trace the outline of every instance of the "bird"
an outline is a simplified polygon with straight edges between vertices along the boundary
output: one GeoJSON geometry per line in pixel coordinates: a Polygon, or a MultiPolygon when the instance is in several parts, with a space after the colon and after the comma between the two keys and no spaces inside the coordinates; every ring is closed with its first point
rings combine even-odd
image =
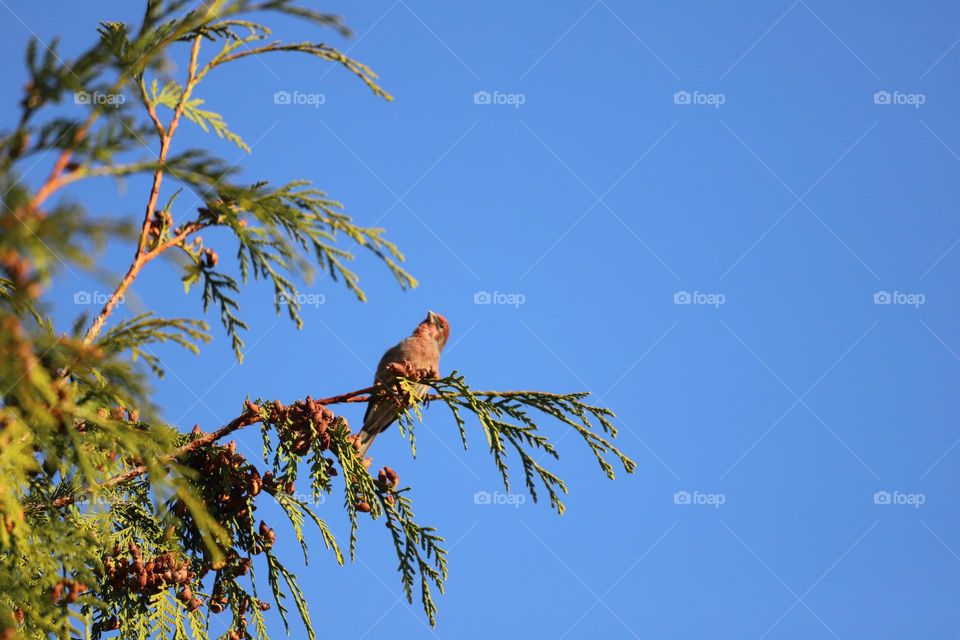
{"type": "MultiPolygon", "coordinates": [[[[450,336],[450,325],[446,318],[429,310],[427,316],[414,330],[411,335],[405,338],[385,352],[378,364],[375,374],[374,385],[390,388],[395,380],[398,366],[411,370],[429,371],[432,376],[439,376],[439,363],[440,355],[450,336]]],[[[395,397],[374,393],[370,394],[362,429],[357,435],[358,453],[361,459],[365,456],[377,435],[383,432],[397,419],[401,409],[397,404],[395,397]]],[[[427,385],[417,385],[417,395],[422,397],[427,385]]]]}

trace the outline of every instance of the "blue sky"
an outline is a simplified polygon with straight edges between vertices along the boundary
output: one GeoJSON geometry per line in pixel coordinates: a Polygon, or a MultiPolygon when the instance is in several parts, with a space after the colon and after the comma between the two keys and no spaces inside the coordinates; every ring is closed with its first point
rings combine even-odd
{"type": "MultiPolygon", "coordinates": [[[[639,462],[637,474],[607,482],[583,446],[556,424],[545,425],[562,451],[556,469],[572,488],[563,518],[541,504],[477,505],[474,493],[502,491],[478,430],[465,453],[443,407],[430,407],[414,462],[396,432],[380,437],[372,454],[413,486],[417,513],[449,541],[451,575],[433,633],[418,608],[403,602],[387,535],[377,523],[362,528],[359,563],[340,568],[319,549],[307,568],[289,551],[325,635],[349,638],[849,638],[956,637],[960,626],[960,519],[957,515],[960,317],[955,284],[960,264],[960,165],[958,8],[952,3],[796,2],[640,3],[617,0],[474,4],[375,0],[324,8],[342,14],[357,33],[351,41],[280,20],[274,30],[285,39],[323,39],[374,67],[396,100],[386,104],[341,70],[289,56],[246,61],[209,80],[197,93],[254,147],[250,157],[184,124],[179,146],[203,145],[235,161],[249,180],[309,178],[343,203],[361,224],[386,226],[423,285],[401,293],[381,266],[362,255],[356,266],[371,300],[362,305],[324,278],[305,290],[324,302],[305,309],[303,331],[273,315],[267,288],[251,285],[240,302],[251,327],[245,364],[235,367],[222,331],[201,360],[168,348],[157,351],[171,372],[155,389],[169,421],[212,428],[235,416],[246,394],[289,401],[365,387],[379,356],[433,308],[449,317],[454,333],[441,367],[462,371],[476,388],[589,390],[618,414],[619,445],[639,462]],[[278,90],[307,97],[298,104],[274,104],[278,90]]],[[[22,52],[31,31],[45,42],[62,33],[65,54],[90,42],[98,19],[135,20],[140,7],[117,1],[86,4],[1,1],[0,47],[9,64],[0,106],[2,122],[13,122],[23,77],[22,52]]],[[[147,306],[167,315],[199,314],[198,294],[185,296],[170,265],[151,264],[118,316],[147,306]]],[[[79,184],[66,194],[101,214],[141,217],[145,182],[79,184]]],[[[72,295],[110,290],[82,274],[64,273],[51,294],[64,327],[81,311],[72,295]]],[[[319,509],[343,537],[339,496],[319,509]]],[[[102,266],[120,270],[131,249],[110,249],[102,266]]],[[[234,248],[226,237],[209,236],[225,260],[234,248]]],[[[25,175],[35,185],[47,172],[42,162],[25,175]]],[[[343,413],[356,424],[364,409],[350,406],[343,413]]],[[[255,451],[255,433],[240,440],[255,451]]]]}

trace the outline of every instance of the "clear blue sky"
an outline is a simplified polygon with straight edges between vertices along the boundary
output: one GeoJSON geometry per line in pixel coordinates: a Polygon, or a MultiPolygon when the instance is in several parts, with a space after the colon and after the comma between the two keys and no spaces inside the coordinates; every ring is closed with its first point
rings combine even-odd
{"type": "MultiPolygon", "coordinates": [[[[348,41],[283,21],[276,29],[283,37],[332,41],[375,68],[396,102],[380,102],[348,74],[305,59],[275,57],[236,65],[201,88],[198,94],[255,148],[249,157],[186,124],[180,144],[203,144],[237,162],[249,180],[309,178],[336,197],[361,223],[383,225],[404,250],[422,287],[401,293],[381,266],[364,257],[356,264],[371,301],[362,305],[325,279],[305,291],[325,295],[324,304],[306,310],[303,331],[273,316],[267,288],[252,286],[241,300],[250,325],[246,363],[235,367],[221,331],[203,361],[166,348],[158,351],[171,371],[155,392],[169,420],[211,428],[237,414],[245,394],[288,400],[364,387],[382,351],[409,332],[429,308],[445,313],[454,329],[442,369],[459,369],[476,388],[588,389],[618,413],[621,446],[639,462],[637,474],[608,483],[581,444],[550,424],[563,458],[556,468],[573,489],[560,519],[544,505],[475,505],[474,493],[502,489],[476,429],[469,452],[460,450],[454,424],[441,407],[430,407],[414,462],[395,431],[377,441],[375,463],[392,465],[413,488],[419,519],[436,525],[449,540],[451,575],[433,634],[419,609],[403,603],[389,540],[378,523],[362,528],[359,563],[339,569],[320,549],[306,568],[287,544],[325,636],[351,638],[956,638],[960,624],[960,520],[958,512],[960,329],[956,287],[960,257],[959,11],[954,3],[825,2],[655,3],[615,0],[474,4],[377,0],[324,7],[343,14],[357,35],[348,41]],[[319,106],[273,104],[276,91],[324,95],[319,106]],[[523,305],[474,304],[480,291],[523,295],[523,305]],[[675,504],[676,492],[689,492],[691,504],[675,504]]],[[[11,123],[23,78],[22,51],[31,31],[46,42],[61,32],[68,55],[92,39],[97,19],[134,20],[141,9],[128,2],[73,3],[1,1],[0,48],[8,62],[0,116],[11,123]]],[[[168,315],[199,314],[198,295],[185,296],[170,265],[151,265],[122,313],[149,305],[168,315]]],[[[68,193],[99,213],[140,217],[147,190],[137,179],[115,192],[109,182],[79,185],[68,193]]],[[[71,302],[74,291],[107,291],[108,285],[67,273],[54,291],[61,323],[87,309],[71,302]]],[[[338,497],[320,509],[342,537],[345,530],[338,497]]],[[[118,270],[131,249],[108,252],[103,264],[118,270]]],[[[210,236],[226,260],[234,246],[224,237],[210,236]]],[[[26,176],[34,184],[47,172],[41,164],[26,176]]],[[[344,414],[358,423],[362,406],[344,414]]]]}

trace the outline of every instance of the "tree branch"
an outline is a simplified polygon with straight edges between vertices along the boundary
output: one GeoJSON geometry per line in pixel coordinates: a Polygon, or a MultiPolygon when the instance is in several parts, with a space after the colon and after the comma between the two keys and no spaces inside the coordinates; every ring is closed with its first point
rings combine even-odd
{"type": "MultiPolygon", "coordinates": [[[[160,459],[159,464],[167,464],[205,445],[212,443],[245,427],[262,422],[260,415],[247,408],[242,414],[216,431],[205,433],[160,459]]],[[[53,501],[50,506],[58,508],[74,503],[84,496],[89,495],[97,490],[110,488],[149,472],[149,467],[145,464],[134,467],[112,477],[95,486],[69,496],[64,496],[53,501]]],[[[324,405],[367,402],[376,387],[371,386],[365,388],[313,401],[318,404],[324,405]]],[[[562,399],[564,394],[526,391],[474,391],[472,395],[496,395],[502,397],[513,397],[534,394],[562,399]]],[[[423,397],[424,401],[438,400],[443,398],[464,397],[462,393],[447,393],[443,394],[430,394],[423,397]]]]}
{"type": "MultiPolygon", "coordinates": [[[[197,62],[202,36],[198,35],[194,37],[189,61],[187,82],[176,106],[170,123],[164,132],[155,111],[151,109],[147,99],[148,111],[158,130],[160,137],[159,163],[155,172],[135,255],[130,267],[93,322],[84,337],[83,344],[89,344],[98,336],[107,320],[128,288],[130,287],[145,264],[175,243],[169,242],[160,245],[152,251],[147,251],[149,234],[164,174],[164,166],[172,139],[190,95],[197,82],[197,62]]],[[[177,236],[180,242],[190,231],[177,236]]]]}
{"type": "MultiPolygon", "coordinates": [[[[159,460],[159,464],[166,464],[205,445],[212,443],[244,427],[261,422],[259,415],[248,410],[218,430],[204,434],[177,449],[159,460]]],[[[51,507],[58,508],[74,503],[82,497],[91,494],[96,490],[110,488],[123,483],[146,473],[149,469],[147,465],[139,465],[109,478],[95,487],[89,488],[75,494],[58,498],[51,503],[51,507]]]]}
{"type": "MultiPolygon", "coordinates": [[[[100,116],[100,111],[94,109],[75,132],[72,143],[65,148],[55,162],[49,175],[29,203],[30,210],[35,210],[56,191],[70,181],[62,179],[62,175],[73,155],[73,147],[83,141],[90,129],[100,116]]],[[[159,51],[188,32],[209,19],[213,7],[207,7],[205,11],[196,17],[196,24],[192,21],[186,21],[175,31],[159,42],[151,49],[145,52],[130,68],[125,70],[116,81],[110,91],[112,93],[120,91],[129,77],[130,69],[141,68],[159,51]]],[[[148,107],[148,112],[162,138],[165,134],[155,112],[148,107]]],[[[199,47],[199,34],[194,42],[192,55],[199,47]]],[[[193,62],[192,76],[196,71],[196,58],[193,62]]]]}
{"type": "MultiPolygon", "coordinates": [[[[216,431],[205,433],[188,443],[178,448],[158,461],[161,465],[169,463],[205,445],[212,443],[245,427],[262,422],[259,414],[252,412],[249,408],[240,415],[216,431]]],[[[60,508],[76,502],[85,496],[92,494],[97,490],[108,489],[133,479],[148,472],[150,468],[144,464],[131,468],[111,477],[95,486],[83,490],[74,494],[55,499],[50,505],[54,508],[60,508]]],[[[367,401],[374,387],[368,387],[362,389],[314,401],[324,405],[367,401]]]]}
{"type": "Polygon", "coordinates": [[[49,196],[67,182],[61,177],[64,170],[71,160],[73,152],[72,147],[82,142],[88,130],[93,125],[99,114],[95,110],[80,127],[74,133],[71,145],[64,149],[55,162],[47,178],[38,190],[29,204],[29,210],[36,211],[49,196]]]}

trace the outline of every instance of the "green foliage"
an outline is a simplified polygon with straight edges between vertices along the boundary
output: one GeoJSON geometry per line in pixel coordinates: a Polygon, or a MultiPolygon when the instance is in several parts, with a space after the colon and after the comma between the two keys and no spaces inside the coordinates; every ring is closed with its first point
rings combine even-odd
{"type": "Polygon", "coordinates": [[[183,113],[188,119],[196,124],[205,132],[213,130],[218,137],[227,139],[249,154],[251,149],[239,136],[229,131],[221,115],[210,111],[200,109],[200,105],[204,104],[204,100],[198,98],[183,100],[184,90],[182,86],[175,81],[168,81],[158,93],[157,80],[155,77],[150,88],[149,106],[155,107],[160,104],[174,111],[182,101],[183,101],[183,113]]]}
{"type": "MultiPolygon", "coordinates": [[[[612,480],[616,475],[609,458],[617,459],[628,474],[634,472],[636,464],[612,444],[611,440],[617,436],[617,431],[610,420],[614,415],[610,410],[583,402],[590,394],[586,392],[560,394],[536,391],[472,391],[463,377],[455,371],[441,379],[400,380],[401,389],[419,400],[443,402],[451,411],[459,428],[463,447],[468,448],[464,411],[474,415],[482,428],[494,462],[501,475],[506,490],[510,491],[508,457],[511,450],[520,458],[525,484],[533,500],[537,501],[538,482],[548,493],[552,507],[562,514],[566,508],[560,499],[560,493],[567,493],[567,486],[561,479],[541,465],[532,454],[537,451],[555,459],[560,456],[529,411],[533,410],[558,421],[576,432],[589,447],[607,477],[612,480]],[[422,386],[436,391],[435,395],[419,396],[418,391],[422,386]]],[[[415,403],[401,415],[401,427],[407,431],[415,454],[414,424],[423,418],[419,403],[415,403]]]]}
{"type": "Polygon", "coordinates": [[[437,609],[431,594],[431,583],[443,594],[444,584],[448,574],[446,552],[440,545],[444,540],[436,534],[434,528],[418,526],[413,520],[412,502],[405,493],[410,489],[406,489],[378,496],[387,518],[387,526],[390,531],[397,553],[404,591],[408,602],[412,602],[414,581],[420,575],[420,598],[431,625],[435,625],[437,609]]]}
{"type": "MultiPolygon", "coordinates": [[[[384,265],[403,289],[418,284],[402,267],[403,255],[380,228],[360,226],[329,194],[300,179],[278,186],[237,181],[235,164],[207,149],[178,149],[172,140],[179,126],[196,126],[249,152],[247,145],[199,95],[201,83],[210,73],[244,58],[272,53],[300,53],[340,66],[381,98],[390,99],[368,67],[325,43],[272,40],[271,29],[252,18],[291,17],[348,35],[339,18],[284,0],[147,0],[140,25],[102,21],[96,43],[73,58],[32,41],[27,50],[28,77],[18,120],[0,139],[0,382],[0,639],[57,637],[210,638],[213,619],[229,628],[220,638],[267,638],[264,610],[275,606],[286,625],[296,616],[309,638],[316,637],[306,596],[274,545],[278,536],[293,536],[307,561],[320,545],[339,566],[347,556],[318,507],[336,492],[342,494],[350,560],[357,558],[359,529],[379,520],[387,529],[397,554],[400,582],[410,603],[416,592],[432,625],[436,620],[435,591],[442,592],[449,570],[441,536],[415,520],[410,489],[386,466],[374,477],[358,456],[349,424],[328,406],[363,398],[364,390],[318,400],[308,397],[290,404],[247,401],[235,419],[208,432],[164,423],[162,407],[153,406],[150,381],[164,372],[155,350],[174,344],[196,354],[211,337],[206,321],[195,318],[163,318],[150,311],[118,321],[112,313],[146,267],[159,256],[176,257],[186,294],[199,290],[204,312],[215,310],[239,360],[242,356],[244,323],[237,298],[250,278],[271,284],[275,310],[301,325],[297,286],[319,270],[365,301],[349,247],[358,247],[384,265]],[[80,267],[97,272],[98,256],[108,243],[134,246],[134,256],[126,273],[109,275],[116,286],[94,317],[79,316],[66,328],[56,326],[45,293],[58,276],[80,267]],[[66,198],[66,188],[82,179],[136,176],[152,178],[143,214],[102,220],[66,198]],[[226,438],[259,423],[264,442],[263,462],[246,460],[226,438]],[[236,245],[233,270],[200,234],[213,229],[236,245]],[[290,525],[277,533],[254,515],[267,500],[284,513],[290,525]],[[50,112],[82,94],[124,96],[125,100],[87,100],[79,116],[50,112]],[[53,159],[48,177],[34,190],[19,181],[47,153],[53,159]],[[175,214],[173,203],[182,190],[195,196],[195,210],[175,214]]],[[[559,513],[566,484],[538,461],[558,454],[540,428],[539,418],[550,417],[581,435],[610,479],[615,457],[629,473],[635,465],[610,443],[615,434],[608,410],[585,403],[586,394],[473,391],[457,373],[438,380],[400,380],[398,388],[375,393],[399,393],[398,416],[415,452],[414,423],[423,417],[424,402],[442,401],[453,413],[466,446],[467,414],[475,415],[506,485],[510,454],[519,457],[529,492],[545,490],[559,513]]]]}
{"type": "Polygon", "coordinates": [[[207,324],[200,320],[185,318],[166,319],[158,318],[150,311],[119,323],[98,339],[96,344],[107,353],[120,353],[128,350],[133,361],[142,358],[159,377],[164,374],[159,358],[146,350],[146,346],[168,342],[178,344],[194,354],[199,353],[199,343],[205,343],[210,340],[207,324]]]}

